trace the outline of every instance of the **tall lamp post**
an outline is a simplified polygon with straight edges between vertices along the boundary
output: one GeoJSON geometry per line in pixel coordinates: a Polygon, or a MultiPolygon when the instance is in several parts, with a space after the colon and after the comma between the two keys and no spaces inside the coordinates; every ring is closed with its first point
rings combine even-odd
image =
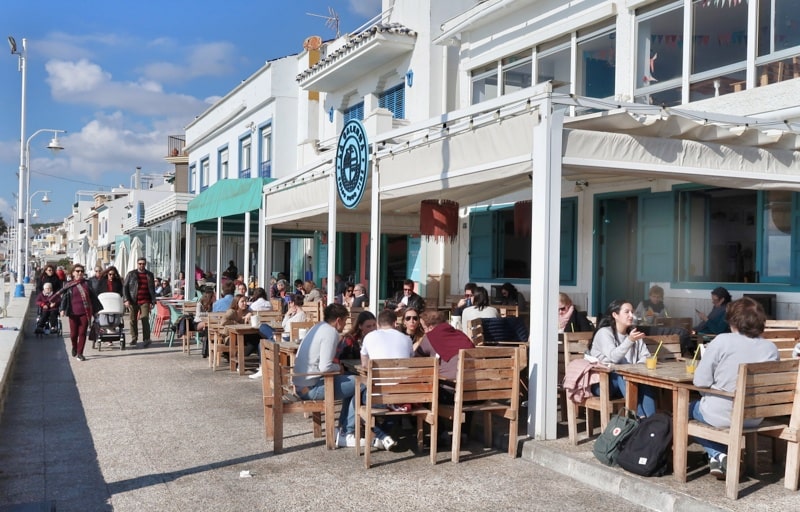
{"type": "Polygon", "coordinates": [[[21,49],[18,49],[15,39],[9,35],[8,40],[12,55],[16,54],[19,58],[19,69],[22,78],[21,97],[21,124],[20,147],[19,184],[17,207],[16,256],[16,278],[15,297],[24,297],[23,272],[23,228],[25,207],[24,202],[26,196],[25,192],[26,178],[25,142],[26,126],[26,39],[22,38],[22,44],[21,49]]]}
{"type": "MultiPolygon", "coordinates": [[[[26,264],[25,282],[29,282],[30,269],[28,268],[30,264],[30,229],[31,207],[33,198],[38,194],[43,194],[42,203],[49,203],[51,201],[47,194],[51,192],[40,190],[34,192],[29,195],[27,205],[25,231],[26,229],[25,238],[26,242],[25,247],[25,254],[24,256],[26,264]]],[[[34,215],[35,218],[38,215],[34,215]]]]}

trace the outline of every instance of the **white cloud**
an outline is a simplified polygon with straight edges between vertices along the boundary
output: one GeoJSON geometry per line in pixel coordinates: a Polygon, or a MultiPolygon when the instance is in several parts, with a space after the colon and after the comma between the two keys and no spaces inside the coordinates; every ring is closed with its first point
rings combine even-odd
{"type": "Polygon", "coordinates": [[[381,0],[349,0],[349,6],[351,11],[363,16],[371,17],[375,16],[381,12],[382,2],[381,0]]]}
{"type": "Polygon", "coordinates": [[[143,80],[139,82],[122,82],[114,81],[110,73],[103,71],[101,67],[85,59],[74,62],[54,60],[48,62],[45,67],[48,74],[46,81],[50,85],[53,97],[58,101],[89,105],[101,108],[125,110],[139,115],[154,116],[180,117],[188,121],[200,112],[204,111],[206,107],[203,101],[188,95],[164,92],[160,84],[151,80],[143,80]]]}
{"type": "Polygon", "coordinates": [[[234,71],[235,48],[233,44],[225,42],[218,42],[196,45],[189,47],[185,65],[176,64],[171,62],[158,62],[146,65],[143,72],[149,78],[168,83],[178,83],[200,77],[209,76],[226,76],[234,71]]]}

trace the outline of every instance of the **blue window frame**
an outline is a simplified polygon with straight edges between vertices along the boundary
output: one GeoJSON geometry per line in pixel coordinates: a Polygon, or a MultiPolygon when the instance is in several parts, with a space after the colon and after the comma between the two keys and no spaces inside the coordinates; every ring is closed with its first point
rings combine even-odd
{"type": "Polygon", "coordinates": [[[239,178],[251,178],[252,151],[252,141],[250,135],[248,135],[240,139],[239,144],[239,178]]]}
{"type": "Polygon", "coordinates": [[[393,113],[393,117],[397,119],[405,119],[405,111],[404,107],[405,103],[405,85],[402,83],[385,91],[379,95],[379,107],[388,109],[393,113]]]}
{"type": "Polygon", "coordinates": [[[343,116],[345,123],[353,119],[358,120],[364,120],[364,102],[362,101],[346,109],[343,116]]]}
{"type": "MultiPolygon", "coordinates": [[[[513,204],[498,207],[476,208],[470,213],[469,276],[471,281],[500,281],[530,278],[531,234],[519,235],[515,233],[513,204]]],[[[564,198],[561,204],[560,285],[574,285],[577,277],[577,198],[564,198]]]]}
{"type": "Polygon", "coordinates": [[[190,193],[195,193],[197,189],[196,178],[197,180],[197,168],[196,164],[192,164],[189,168],[189,185],[188,183],[190,193]]]}
{"type": "Polygon", "coordinates": [[[201,192],[207,189],[209,185],[210,177],[210,161],[208,157],[206,157],[200,160],[200,181],[199,188],[201,192]]]}
{"type": "Polygon", "coordinates": [[[229,178],[229,155],[228,146],[226,145],[218,150],[217,157],[217,181],[229,178]]]}
{"type": "Polygon", "coordinates": [[[272,163],[272,130],[271,125],[267,125],[260,128],[259,163],[258,176],[264,178],[272,177],[271,171],[272,163]]]}

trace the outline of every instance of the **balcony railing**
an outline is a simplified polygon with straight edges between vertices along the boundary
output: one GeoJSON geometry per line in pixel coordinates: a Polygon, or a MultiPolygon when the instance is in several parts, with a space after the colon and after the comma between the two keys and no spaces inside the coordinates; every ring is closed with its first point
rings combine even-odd
{"type": "Polygon", "coordinates": [[[259,170],[259,177],[266,178],[270,178],[271,176],[271,160],[261,162],[259,170]]]}
{"type": "Polygon", "coordinates": [[[249,178],[251,177],[251,173],[249,167],[248,169],[244,169],[240,170],[239,174],[239,178],[249,178]]]}
{"type": "Polygon", "coordinates": [[[185,136],[183,135],[169,135],[168,138],[168,152],[167,157],[173,157],[184,156],[184,150],[186,145],[185,136]]]}

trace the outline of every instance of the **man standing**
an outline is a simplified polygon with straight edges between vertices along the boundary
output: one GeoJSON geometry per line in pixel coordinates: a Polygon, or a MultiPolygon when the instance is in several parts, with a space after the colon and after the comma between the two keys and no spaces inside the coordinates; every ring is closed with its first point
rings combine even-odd
{"type": "MultiPolygon", "coordinates": [[[[302,375],[323,372],[338,372],[342,369],[338,364],[333,362],[340,335],[344,328],[349,313],[345,306],[338,304],[330,304],[324,309],[323,320],[310,329],[303,340],[295,358],[295,372],[303,376],[293,377],[293,382],[298,396],[305,400],[324,400],[324,379],[319,376],[302,375]]],[[[342,375],[334,377],[334,398],[342,401],[336,444],[339,447],[355,447],[357,441],[355,437],[355,411],[354,407],[355,375],[342,375]]],[[[363,447],[364,440],[362,438],[360,442],[363,447]]]]}
{"type": "Polygon", "coordinates": [[[138,318],[141,317],[143,346],[147,348],[151,342],[150,322],[149,318],[152,304],[154,305],[156,297],[154,282],[154,275],[146,267],[146,258],[138,258],[137,263],[137,269],[130,271],[126,276],[123,288],[123,294],[126,306],[130,308],[131,347],[135,347],[138,340],[138,318]]]}

